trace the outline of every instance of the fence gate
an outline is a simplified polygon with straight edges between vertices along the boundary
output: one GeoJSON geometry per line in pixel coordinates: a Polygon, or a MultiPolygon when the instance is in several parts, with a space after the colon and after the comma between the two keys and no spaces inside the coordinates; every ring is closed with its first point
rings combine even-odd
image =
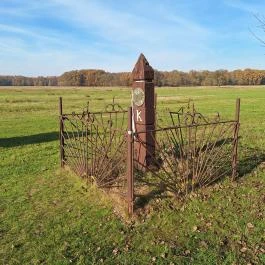
{"type": "Polygon", "coordinates": [[[207,186],[226,176],[231,176],[232,180],[236,178],[237,170],[237,161],[239,122],[240,100],[236,100],[236,111],[235,118],[230,120],[221,119],[219,114],[210,119],[197,112],[193,104],[182,107],[176,112],[170,111],[167,113],[167,127],[158,123],[155,130],[140,131],[136,132],[132,138],[133,144],[133,162],[134,160],[133,175],[135,186],[134,195],[131,199],[132,201],[137,197],[143,196],[144,186],[149,187],[155,187],[162,192],[166,192],[175,196],[181,198],[201,187],[207,186]],[[139,159],[139,153],[143,149],[148,150],[146,162],[139,159]],[[143,141],[143,134],[152,139],[149,143],[143,141]],[[172,126],[168,126],[169,121],[172,126]]]}
{"type": "Polygon", "coordinates": [[[107,105],[102,112],[91,112],[88,106],[83,112],[79,113],[64,114],[62,111],[62,98],[60,98],[60,146],[61,166],[67,166],[78,175],[84,178],[89,182],[94,183],[101,188],[121,188],[125,187],[126,175],[126,147],[127,115],[127,111],[123,110],[120,105],[113,103],[107,105]]]}

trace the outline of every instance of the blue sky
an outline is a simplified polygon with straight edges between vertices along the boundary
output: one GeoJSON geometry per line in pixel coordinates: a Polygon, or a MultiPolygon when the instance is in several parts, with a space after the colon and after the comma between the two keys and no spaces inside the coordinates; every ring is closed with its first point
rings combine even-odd
{"type": "Polygon", "coordinates": [[[265,49],[249,31],[253,30],[258,36],[265,38],[265,32],[262,32],[254,15],[265,16],[265,5],[264,0],[168,0],[142,0],[134,1],[112,0],[0,0],[0,74],[18,74],[30,76],[43,75],[58,75],[66,71],[74,69],[103,69],[109,71],[131,71],[140,52],[144,53],[154,68],[161,70],[171,70],[175,69],[187,71],[192,69],[201,70],[252,68],[265,69],[265,49]]]}

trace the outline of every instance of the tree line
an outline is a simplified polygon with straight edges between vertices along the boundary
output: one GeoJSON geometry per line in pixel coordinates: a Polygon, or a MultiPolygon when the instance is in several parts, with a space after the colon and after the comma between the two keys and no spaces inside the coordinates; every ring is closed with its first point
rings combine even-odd
{"type": "MultiPolygon", "coordinates": [[[[155,76],[154,81],[156,86],[214,86],[237,85],[265,85],[265,70],[244,69],[246,70],[237,70],[231,71],[225,70],[207,71],[209,70],[199,71],[192,70],[188,72],[178,71],[179,70],[167,71],[159,71],[155,70],[155,76]]],[[[131,72],[112,73],[101,70],[75,70],[73,71],[66,72],[59,76],[51,76],[45,77],[41,76],[37,77],[13,76],[0,76],[0,86],[96,86],[130,86],[132,82],[131,72]]]]}
{"type": "Polygon", "coordinates": [[[39,77],[35,77],[15,76],[6,76],[0,75],[0,86],[57,86],[58,84],[58,77],[54,76],[50,77],[45,77],[41,76],[39,77]]]}

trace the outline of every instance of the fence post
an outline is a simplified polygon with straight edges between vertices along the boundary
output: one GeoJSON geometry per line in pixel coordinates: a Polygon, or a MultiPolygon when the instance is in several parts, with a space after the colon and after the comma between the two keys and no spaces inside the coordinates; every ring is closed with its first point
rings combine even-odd
{"type": "Polygon", "coordinates": [[[62,98],[63,97],[59,97],[59,128],[60,126],[59,131],[60,148],[60,162],[61,168],[63,168],[65,163],[64,148],[64,140],[63,135],[64,131],[63,116],[62,98]]]}
{"type": "Polygon", "coordinates": [[[238,157],[238,138],[240,122],[239,123],[240,117],[240,98],[237,98],[236,103],[235,121],[234,133],[232,157],[232,179],[235,180],[237,176],[238,157]]]}
{"type": "Polygon", "coordinates": [[[134,188],[133,169],[133,141],[132,122],[132,107],[129,107],[128,110],[128,123],[127,142],[127,192],[128,212],[130,217],[133,213],[133,208],[134,192],[134,188]]]}

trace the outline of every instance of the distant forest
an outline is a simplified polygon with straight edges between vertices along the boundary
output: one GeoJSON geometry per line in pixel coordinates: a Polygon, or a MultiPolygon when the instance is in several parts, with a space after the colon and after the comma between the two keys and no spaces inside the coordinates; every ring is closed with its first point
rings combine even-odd
{"type": "MultiPolygon", "coordinates": [[[[155,77],[154,81],[156,86],[214,86],[237,85],[265,85],[265,70],[260,70],[247,69],[243,70],[239,70],[229,71],[225,70],[209,71],[194,71],[184,72],[175,70],[173,71],[155,71],[155,77]]],[[[132,82],[131,73],[129,72],[112,73],[101,70],[76,70],[72,71],[66,72],[60,76],[40,77],[9,76],[0,76],[0,86],[94,86],[92,87],[101,86],[130,86],[132,82]]]]}

